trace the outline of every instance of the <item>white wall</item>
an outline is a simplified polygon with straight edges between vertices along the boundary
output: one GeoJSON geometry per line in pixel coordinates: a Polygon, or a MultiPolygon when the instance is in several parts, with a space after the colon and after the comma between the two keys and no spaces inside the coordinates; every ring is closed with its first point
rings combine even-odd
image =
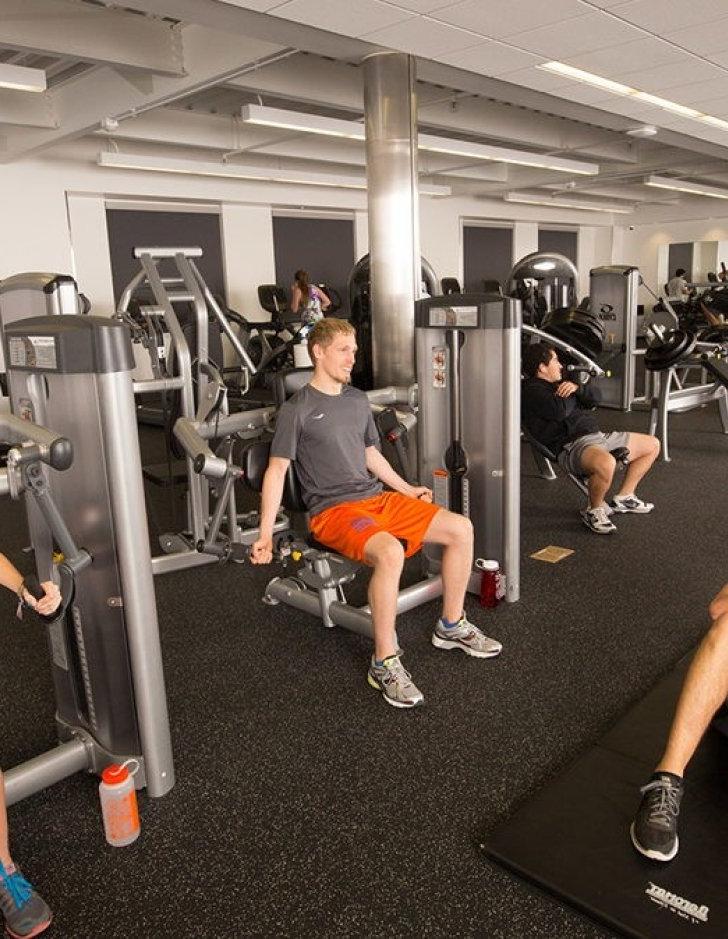
{"type": "MultiPolygon", "coordinates": [[[[638,266],[644,279],[653,290],[662,290],[662,284],[667,278],[667,246],[672,243],[716,241],[724,243],[719,245],[718,262],[725,261],[728,266],[728,217],[700,220],[660,222],[634,226],[630,229],[622,227],[618,235],[622,256],[614,260],[638,266]]],[[[655,302],[643,288],[640,293],[640,301],[648,305],[655,302]]]]}
{"type": "MultiPolygon", "coordinates": [[[[228,179],[101,168],[95,163],[99,145],[95,139],[81,139],[37,157],[4,166],[0,175],[0,203],[4,208],[0,239],[0,278],[22,271],[39,270],[73,273],[97,314],[108,315],[114,311],[105,211],[106,200],[142,203],[150,208],[215,207],[221,214],[227,298],[230,305],[253,320],[267,318],[257,303],[257,285],[274,279],[272,211],[290,209],[330,210],[354,213],[356,258],[369,250],[365,192],[228,179]]],[[[597,217],[605,226],[584,225],[586,213],[547,207],[523,206],[463,197],[439,198],[423,197],[420,202],[421,250],[439,276],[462,276],[462,220],[481,219],[514,224],[514,261],[537,248],[538,223],[578,226],[582,294],[590,266],[612,261],[612,230],[607,216],[597,217]]]]}

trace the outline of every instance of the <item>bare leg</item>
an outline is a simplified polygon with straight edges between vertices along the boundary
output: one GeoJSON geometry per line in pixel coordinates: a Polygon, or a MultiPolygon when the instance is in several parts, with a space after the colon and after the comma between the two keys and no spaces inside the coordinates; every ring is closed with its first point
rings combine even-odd
{"type": "Polygon", "coordinates": [[[374,568],[368,587],[369,604],[371,609],[374,635],[374,656],[380,661],[398,652],[395,637],[395,625],[400,577],[404,561],[404,550],[400,542],[391,534],[379,531],[366,542],[364,550],[364,561],[374,568]]]}
{"type": "Polygon", "coordinates": [[[715,713],[728,696],[728,612],[716,619],[699,647],[688,672],[682,689],[665,751],[657,766],[657,770],[667,771],[682,776],[703,735],[715,713]]]}
{"type": "Polygon", "coordinates": [[[7,871],[12,864],[9,848],[7,814],[6,809],[4,787],[4,780],[0,772],[0,860],[7,871]]]}
{"type": "Polygon", "coordinates": [[[433,518],[424,537],[425,542],[443,545],[441,568],[443,583],[443,605],[442,616],[450,622],[455,622],[459,620],[464,610],[464,600],[473,565],[473,525],[465,516],[441,509],[433,518]]]}
{"type": "Polygon", "coordinates": [[[628,447],[630,452],[630,459],[618,496],[625,496],[634,493],[638,484],[652,466],[660,452],[660,444],[658,439],[654,436],[636,433],[629,433],[628,447]]]}
{"type": "Polygon", "coordinates": [[[587,482],[589,497],[589,508],[597,508],[604,504],[606,495],[612,483],[616,465],[616,461],[609,452],[598,446],[590,446],[585,448],[581,458],[581,468],[588,477],[587,482]]]}

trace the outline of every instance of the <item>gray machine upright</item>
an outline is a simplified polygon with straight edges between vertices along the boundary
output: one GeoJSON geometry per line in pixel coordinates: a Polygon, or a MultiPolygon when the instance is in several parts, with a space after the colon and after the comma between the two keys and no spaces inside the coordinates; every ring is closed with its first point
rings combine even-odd
{"type": "Polygon", "coordinates": [[[474,524],[476,557],[499,560],[506,579],[506,600],[513,602],[519,599],[520,459],[520,346],[521,302],[495,294],[449,296],[417,300],[415,321],[417,372],[419,395],[418,430],[419,477],[421,484],[432,486],[436,502],[468,516],[474,524]]]}
{"type": "Polygon", "coordinates": [[[645,399],[636,393],[636,371],[637,357],[641,354],[637,341],[638,329],[637,304],[640,276],[638,268],[625,265],[614,265],[595,268],[590,271],[590,298],[591,308],[603,322],[605,331],[604,350],[601,362],[608,373],[600,379],[601,406],[628,411],[636,401],[645,399]]]}
{"type": "Polygon", "coordinates": [[[128,332],[122,323],[90,316],[25,316],[29,305],[43,308],[43,285],[13,280],[0,283],[0,320],[4,325],[4,340],[12,415],[4,420],[4,438],[12,445],[2,490],[16,496],[25,491],[30,535],[40,581],[59,578],[63,597],[62,614],[47,627],[60,747],[6,773],[7,800],[11,803],[82,768],[97,771],[110,762],[135,757],[141,767],[136,779],[153,797],[165,794],[175,783],[132,387],[133,356],[128,332]],[[48,469],[48,432],[73,444],[73,467],[69,470],[48,469]],[[63,561],[54,563],[53,549],[62,551],[63,561]]]}

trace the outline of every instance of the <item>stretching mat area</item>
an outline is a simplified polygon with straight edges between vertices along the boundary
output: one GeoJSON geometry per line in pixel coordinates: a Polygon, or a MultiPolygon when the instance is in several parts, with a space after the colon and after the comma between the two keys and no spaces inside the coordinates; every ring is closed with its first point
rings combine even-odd
{"type": "Polygon", "coordinates": [[[668,939],[728,937],[728,867],[724,861],[728,836],[728,740],[714,730],[709,730],[686,774],[686,789],[680,817],[680,851],[671,863],[649,861],[633,850],[628,830],[640,799],[639,787],[647,781],[660,754],[689,661],[687,657],[601,739],[493,833],[486,846],[487,855],[513,871],[628,936],[668,939]]]}

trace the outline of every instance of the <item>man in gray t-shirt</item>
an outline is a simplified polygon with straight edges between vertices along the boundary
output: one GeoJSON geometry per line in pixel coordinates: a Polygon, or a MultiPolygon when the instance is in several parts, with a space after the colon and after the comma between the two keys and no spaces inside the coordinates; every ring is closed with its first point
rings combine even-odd
{"type": "Polygon", "coordinates": [[[423,697],[402,665],[396,640],[395,625],[399,580],[405,557],[414,554],[426,541],[442,545],[443,610],[432,635],[432,643],[440,649],[460,649],[480,659],[499,655],[501,644],[483,635],[464,615],[463,602],[473,562],[473,530],[468,518],[435,506],[429,488],[412,486],[396,473],[379,451],[379,440],[366,394],[348,385],[357,350],[354,330],[347,321],[330,318],[319,321],[309,335],[308,348],[315,367],[313,380],[281,407],[262,490],[260,536],[251,549],[251,561],[263,565],[272,559],[272,532],[290,462],[294,462],[313,537],[338,552],[374,568],[368,589],[374,636],[374,652],[367,676],[369,684],[381,692],[388,703],[406,709],[422,703],[423,697]]]}

